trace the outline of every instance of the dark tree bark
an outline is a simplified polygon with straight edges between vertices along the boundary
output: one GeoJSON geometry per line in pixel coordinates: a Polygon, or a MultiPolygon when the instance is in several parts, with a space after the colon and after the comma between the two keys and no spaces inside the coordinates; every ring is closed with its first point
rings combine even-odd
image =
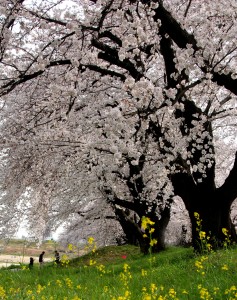
{"type": "MultiPolygon", "coordinates": [[[[202,150],[206,150],[213,154],[212,158],[203,163],[205,168],[205,175],[198,171],[192,172],[189,165],[178,156],[173,162],[178,173],[172,174],[170,178],[173,184],[175,194],[180,196],[184,202],[189,214],[192,226],[192,242],[195,249],[201,251],[201,242],[199,234],[197,230],[197,221],[194,215],[195,212],[199,214],[202,224],[201,230],[206,232],[210,237],[210,242],[213,248],[221,247],[226,237],[221,230],[226,227],[233,243],[237,241],[236,232],[230,218],[230,211],[231,205],[237,196],[237,157],[229,176],[221,187],[216,189],[215,180],[215,156],[214,147],[212,139],[212,129],[211,122],[207,121],[203,123],[202,116],[207,117],[208,110],[203,112],[194,102],[186,98],[181,87],[177,94],[182,93],[182,100],[178,97],[174,100],[183,104],[184,108],[183,110],[176,109],[175,116],[183,119],[180,129],[184,137],[188,135],[194,127],[193,121],[199,122],[202,126],[202,132],[207,132],[210,136],[202,139],[201,150],[192,146],[197,142],[194,136],[187,146],[187,151],[192,151],[191,166],[198,165],[202,156],[202,150]]],[[[182,29],[180,25],[163,6],[160,0],[160,4],[156,11],[155,20],[161,19],[161,25],[160,30],[161,40],[160,44],[161,52],[163,56],[165,65],[167,82],[167,88],[173,88],[183,79],[189,82],[189,78],[183,74],[179,74],[175,68],[174,59],[176,56],[172,46],[173,42],[177,44],[180,48],[185,48],[187,44],[192,44],[194,51],[198,50],[196,41],[193,35],[182,29]],[[171,73],[178,74],[177,79],[175,81],[171,73]]],[[[218,84],[224,86],[232,92],[236,94],[236,85],[231,78],[216,73],[212,70],[213,77],[212,80],[218,84]]],[[[154,137],[157,143],[162,136],[162,131],[157,124],[150,123],[150,132],[154,137]]],[[[167,149],[171,147],[168,141],[164,141],[167,149]]],[[[203,71],[206,72],[206,67],[203,67],[203,71]]]]}
{"type": "Polygon", "coordinates": [[[199,234],[197,230],[197,221],[194,215],[195,211],[199,214],[202,224],[201,230],[205,232],[210,238],[210,243],[214,249],[215,248],[222,247],[226,237],[221,230],[226,227],[231,238],[231,242],[237,242],[237,237],[235,229],[230,217],[230,213],[231,205],[235,199],[236,195],[237,175],[237,160],[235,160],[235,164],[227,179],[227,182],[231,176],[233,180],[235,179],[236,184],[229,188],[225,183],[219,188],[216,187],[209,183],[195,184],[192,177],[186,173],[179,173],[172,175],[171,179],[173,183],[175,194],[179,195],[183,200],[188,211],[192,226],[192,243],[196,251],[201,251],[201,242],[199,234]],[[230,190],[233,192],[231,196],[230,190]]]}
{"type": "MultiPolygon", "coordinates": [[[[123,177],[130,192],[131,200],[121,199],[114,193],[110,187],[104,187],[103,191],[105,194],[123,230],[129,244],[138,245],[142,253],[147,254],[151,251],[154,252],[158,252],[165,249],[165,231],[170,219],[170,205],[173,199],[169,199],[163,209],[158,204],[163,201],[163,190],[166,186],[163,187],[156,196],[156,200],[150,202],[149,199],[144,199],[143,193],[145,186],[142,175],[141,176],[145,161],[145,154],[140,156],[140,158],[137,166],[132,164],[132,159],[128,157],[126,158],[129,169],[129,175],[125,178],[123,177]],[[154,224],[154,231],[151,236],[148,230],[142,230],[141,223],[142,217],[148,217],[154,224]],[[157,243],[152,246],[150,244],[151,238],[157,240],[157,243]]],[[[118,177],[122,174],[118,173],[118,177]]]]}
{"type": "Polygon", "coordinates": [[[114,211],[127,239],[127,243],[134,245],[139,245],[140,249],[142,253],[147,254],[151,252],[156,253],[161,251],[165,249],[165,231],[167,226],[170,219],[170,208],[166,207],[162,212],[160,216],[158,217],[156,212],[151,213],[147,214],[145,210],[143,216],[145,216],[155,223],[152,227],[156,230],[151,234],[150,234],[148,229],[144,231],[141,227],[141,219],[137,223],[136,215],[129,215],[128,211],[120,208],[114,207],[114,211]],[[151,239],[154,239],[158,242],[152,246],[150,245],[151,239]]]}

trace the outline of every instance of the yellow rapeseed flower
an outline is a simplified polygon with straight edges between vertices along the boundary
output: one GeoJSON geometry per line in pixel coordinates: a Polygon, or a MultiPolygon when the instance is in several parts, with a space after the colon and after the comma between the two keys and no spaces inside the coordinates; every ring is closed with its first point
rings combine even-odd
{"type": "Polygon", "coordinates": [[[226,228],[222,228],[222,233],[226,236],[228,236],[228,230],[226,228]]]}
{"type": "Polygon", "coordinates": [[[70,289],[72,289],[73,285],[73,283],[71,279],[67,277],[65,280],[66,286],[70,289]]]}
{"type": "Polygon", "coordinates": [[[204,240],[206,236],[206,232],[202,231],[199,232],[199,237],[202,241],[203,238],[204,240]]]}
{"type": "Polygon", "coordinates": [[[61,280],[57,279],[59,280],[56,280],[56,284],[60,287],[62,287],[62,283],[61,280]]]}
{"type": "Polygon", "coordinates": [[[141,220],[141,227],[145,230],[154,225],[156,223],[152,221],[151,222],[150,218],[143,216],[141,220]]]}
{"type": "Polygon", "coordinates": [[[151,239],[150,242],[150,246],[152,247],[157,244],[157,240],[155,239],[151,239]]]}
{"type": "Polygon", "coordinates": [[[213,290],[214,290],[213,294],[215,295],[219,292],[220,288],[218,287],[214,287],[213,290]]]}
{"type": "Polygon", "coordinates": [[[73,250],[73,245],[72,244],[68,244],[68,250],[71,251],[73,250]]]}
{"type": "Polygon", "coordinates": [[[37,291],[36,289],[37,294],[39,294],[46,288],[40,284],[37,285],[37,291]]]}
{"type": "Polygon", "coordinates": [[[88,240],[88,244],[91,245],[94,243],[95,239],[93,237],[89,237],[88,240]]]}
{"type": "Polygon", "coordinates": [[[27,290],[26,292],[26,296],[27,294],[28,296],[32,294],[34,292],[31,290],[27,290]]]}
{"type": "Polygon", "coordinates": [[[213,300],[213,299],[210,294],[208,290],[205,288],[201,286],[203,285],[198,285],[199,292],[200,296],[200,299],[209,300],[213,300]]]}
{"type": "Polygon", "coordinates": [[[107,293],[109,290],[108,286],[104,286],[103,291],[105,292],[103,293],[107,293]]]}
{"type": "Polygon", "coordinates": [[[197,220],[199,217],[199,213],[195,212],[194,211],[194,216],[197,220]]]}
{"type": "Polygon", "coordinates": [[[152,294],[154,294],[157,290],[158,289],[156,285],[157,284],[151,283],[150,288],[152,294]]]}
{"type": "Polygon", "coordinates": [[[0,287],[0,297],[3,299],[7,298],[6,297],[6,293],[5,289],[1,286],[0,287]]]}
{"type": "Polygon", "coordinates": [[[173,299],[177,299],[176,296],[176,290],[175,292],[174,288],[170,288],[168,293],[170,298],[173,299]]]}
{"type": "Polygon", "coordinates": [[[101,264],[96,267],[98,270],[99,271],[102,273],[101,275],[106,273],[105,268],[105,266],[101,264]]]}
{"type": "Polygon", "coordinates": [[[228,266],[225,264],[224,264],[221,269],[225,271],[229,270],[228,266]]]}
{"type": "Polygon", "coordinates": [[[96,264],[96,261],[92,259],[89,260],[89,265],[92,266],[96,264]]]}
{"type": "Polygon", "coordinates": [[[147,294],[143,295],[143,296],[142,300],[152,300],[152,296],[147,294]]]}
{"type": "Polygon", "coordinates": [[[76,295],[71,299],[74,300],[82,300],[82,298],[81,298],[76,295]]]}

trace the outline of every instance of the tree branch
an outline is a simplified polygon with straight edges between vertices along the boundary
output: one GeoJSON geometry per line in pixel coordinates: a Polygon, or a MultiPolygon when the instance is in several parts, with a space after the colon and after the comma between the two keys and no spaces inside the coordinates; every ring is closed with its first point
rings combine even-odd
{"type": "Polygon", "coordinates": [[[53,19],[49,17],[46,17],[42,15],[40,15],[33,11],[28,10],[28,11],[31,15],[35,16],[40,19],[44,20],[50,23],[54,23],[59,25],[66,26],[67,24],[68,23],[59,20],[53,19]]]}
{"type": "MultiPolygon", "coordinates": [[[[2,86],[1,87],[0,97],[7,94],[19,85],[32,79],[36,78],[41,75],[46,71],[44,70],[40,70],[30,74],[22,74],[17,78],[8,82],[8,83],[2,86]]],[[[80,71],[84,71],[85,69],[89,69],[93,71],[97,72],[104,76],[109,75],[113,77],[117,77],[123,81],[125,81],[126,77],[126,76],[117,72],[106,69],[104,69],[98,66],[89,64],[87,65],[80,65],[80,71]]],[[[50,62],[44,69],[48,69],[52,67],[66,65],[72,65],[71,60],[67,59],[63,60],[59,60],[50,62]]]]}
{"type": "MultiPolygon", "coordinates": [[[[155,21],[161,20],[163,27],[165,31],[177,45],[181,48],[186,48],[188,44],[191,44],[195,52],[201,49],[197,46],[197,42],[194,35],[190,34],[184,29],[181,26],[174,18],[171,13],[166,10],[161,3],[163,1],[159,1],[160,3],[159,7],[156,10],[154,17],[155,21]]],[[[233,79],[231,76],[231,73],[227,74],[220,74],[216,72],[212,68],[211,73],[213,76],[211,80],[216,83],[220,86],[223,86],[230,91],[236,95],[237,95],[237,79],[233,79]]],[[[207,71],[210,67],[207,61],[203,60],[206,66],[202,68],[203,73],[207,73],[207,71]]]]}
{"type": "Polygon", "coordinates": [[[92,42],[92,46],[93,46],[98,49],[103,51],[98,54],[98,58],[99,58],[106,61],[123,69],[127,70],[130,74],[135,80],[139,80],[142,76],[143,75],[139,72],[137,70],[133,64],[131,63],[129,59],[125,59],[122,61],[119,59],[118,52],[116,49],[112,48],[105,44],[95,39],[93,39],[92,42]]]}

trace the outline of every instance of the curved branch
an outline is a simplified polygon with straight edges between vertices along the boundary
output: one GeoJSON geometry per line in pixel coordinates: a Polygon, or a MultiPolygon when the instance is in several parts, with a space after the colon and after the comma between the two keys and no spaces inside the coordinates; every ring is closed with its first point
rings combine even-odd
{"type": "MultiPolygon", "coordinates": [[[[191,44],[195,52],[201,49],[197,46],[197,42],[194,35],[190,34],[183,28],[181,26],[174,18],[171,13],[166,10],[159,0],[160,4],[158,8],[157,8],[154,16],[154,20],[156,21],[160,20],[165,31],[177,45],[181,48],[186,48],[188,44],[191,44]]],[[[237,79],[234,79],[231,77],[232,73],[226,74],[220,74],[216,72],[212,69],[211,72],[213,76],[211,80],[220,86],[223,86],[230,91],[236,95],[237,95],[237,79]]],[[[202,68],[203,73],[207,73],[209,67],[208,62],[204,60],[206,66],[202,68]]]]}
{"type": "Polygon", "coordinates": [[[51,18],[47,16],[40,15],[33,11],[28,10],[28,11],[31,15],[35,16],[40,19],[47,21],[49,23],[54,23],[59,25],[66,26],[67,24],[67,23],[60,20],[58,20],[51,18]]]}
{"type": "Polygon", "coordinates": [[[139,72],[137,70],[134,65],[133,65],[129,59],[124,59],[122,62],[119,58],[118,52],[116,49],[112,48],[105,44],[95,39],[93,39],[92,42],[92,46],[93,46],[98,49],[103,51],[98,54],[98,58],[99,58],[106,61],[123,69],[127,70],[130,74],[135,80],[139,80],[142,76],[143,75],[139,72]]]}
{"type": "MultiPolygon", "coordinates": [[[[67,59],[63,60],[59,60],[50,62],[45,68],[44,70],[40,70],[30,74],[22,74],[17,78],[8,82],[8,83],[2,86],[1,87],[0,97],[7,94],[19,85],[32,79],[36,78],[44,73],[46,69],[48,69],[52,67],[66,65],[72,65],[71,60],[67,59]]],[[[113,77],[117,77],[121,79],[124,82],[126,78],[125,75],[121,74],[117,72],[106,69],[104,69],[96,65],[92,65],[89,64],[85,65],[80,65],[79,69],[82,73],[85,69],[89,69],[91,70],[99,73],[104,76],[109,75],[113,77]]]]}

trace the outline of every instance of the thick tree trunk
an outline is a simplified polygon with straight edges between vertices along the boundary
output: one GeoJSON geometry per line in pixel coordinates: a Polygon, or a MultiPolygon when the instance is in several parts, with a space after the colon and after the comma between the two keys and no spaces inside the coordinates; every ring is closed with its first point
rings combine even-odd
{"type": "Polygon", "coordinates": [[[127,211],[119,208],[114,208],[115,213],[120,224],[126,236],[128,244],[139,245],[140,249],[142,253],[147,254],[151,252],[156,253],[165,249],[165,231],[167,226],[170,219],[170,208],[168,207],[164,209],[159,217],[154,213],[146,215],[144,211],[144,216],[148,217],[152,221],[155,223],[152,227],[156,230],[150,235],[148,229],[144,231],[141,227],[141,221],[136,222],[136,218],[130,216],[127,211]],[[151,246],[151,240],[155,240],[158,242],[151,246]]]}
{"type": "Polygon", "coordinates": [[[136,226],[136,222],[135,218],[131,218],[127,212],[125,209],[125,211],[121,209],[117,208],[114,208],[117,220],[118,220],[123,230],[125,237],[126,243],[131,245],[135,245],[137,246],[139,244],[136,232],[137,230],[136,226]]]}
{"type": "Polygon", "coordinates": [[[195,250],[200,251],[202,250],[203,242],[202,238],[200,236],[200,231],[206,232],[206,236],[211,239],[205,241],[210,244],[212,249],[222,247],[226,238],[222,231],[223,228],[227,229],[231,242],[236,242],[237,240],[236,233],[230,217],[230,205],[217,195],[217,191],[212,194],[206,193],[206,195],[204,190],[200,193],[197,192],[189,202],[189,214],[192,226],[192,243],[195,250]],[[197,219],[194,214],[198,212],[201,223],[200,226],[197,223],[197,219]]]}
{"type": "Polygon", "coordinates": [[[222,228],[227,229],[231,242],[237,242],[237,237],[235,229],[230,217],[230,208],[237,195],[236,181],[237,159],[234,165],[224,184],[220,188],[216,188],[212,180],[207,179],[204,183],[198,184],[194,182],[192,177],[186,173],[180,173],[172,175],[171,179],[174,187],[175,194],[180,196],[183,200],[189,214],[192,226],[192,243],[195,250],[200,251],[202,250],[202,241],[199,234],[200,230],[206,233],[210,238],[208,241],[213,249],[222,247],[226,237],[223,233],[222,228]],[[194,215],[194,213],[198,213],[201,221],[201,227],[197,231],[197,220],[194,215]]]}

